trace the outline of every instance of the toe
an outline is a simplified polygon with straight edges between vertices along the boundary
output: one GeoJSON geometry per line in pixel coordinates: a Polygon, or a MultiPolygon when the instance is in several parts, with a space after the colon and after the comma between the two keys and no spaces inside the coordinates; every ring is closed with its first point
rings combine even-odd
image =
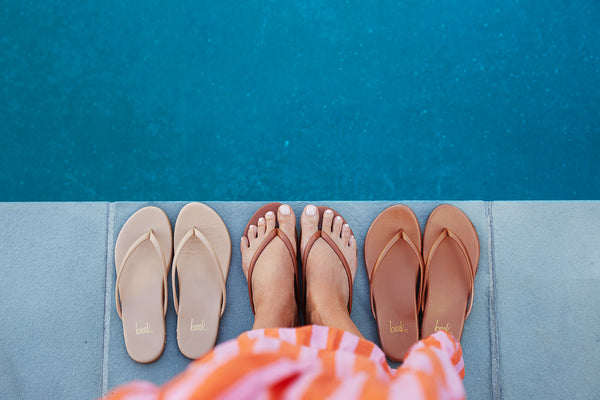
{"type": "Polygon", "coordinates": [[[341,235],[343,243],[346,245],[349,245],[349,241],[351,234],[352,236],[351,230],[348,224],[343,224],[342,231],[341,235]]]}
{"type": "Polygon", "coordinates": [[[243,236],[241,239],[241,251],[244,252],[248,250],[250,245],[249,246],[249,241],[247,237],[243,236]]]}
{"type": "Polygon", "coordinates": [[[296,220],[293,211],[289,205],[285,204],[279,207],[277,214],[277,219],[279,224],[279,228],[285,233],[290,240],[294,246],[294,249],[296,249],[296,220]]]}
{"type": "Polygon", "coordinates": [[[265,233],[266,225],[266,221],[264,217],[260,217],[258,221],[257,233],[259,237],[263,236],[265,233]]]}
{"type": "Polygon", "coordinates": [[[357,244],[354,235],[351,235],[348,243],[348,247],[346,253],[346,258],[349,264],[352,274],[352,279],[355,276],[357,267],[357,244]]]}
{"type": "Polygon", "coordinates": [[[304,249],[307,242],[314,233],[318,230],[319,216],[317,207],[313,205],[307,205],[304,210],[301,217],[302,241],[302,249],[304,249]]]}
{"type": "Polygon", "coordinates": [[[266,231],[269,232],[275,228],[276,222],[275,214],[271,211],[270,211],[265,214],[266,223],[266,231]]]}
{"type": "Polygon", "coordinates": [[[334,218],[332,232],[334,238],[339,238],[341,237],[343,221],[342,217],[338,215],[334,218]]]}
{"type": "Polygon", "coordinates": [[[249,258],[250,252],[250,248],[249,241],[247,237],[243,236],[241,239],[240,248],[241,248],[242,260],[242,268],[246,277],[247,277],[248,270],[250,257],[249,258]]]}
{"type": "Polygon", "coordinates": [[[249,229],[248,230],[248,237],[251,242],[253,240],[251,239],[256,239],[257,235],[257,227],[254,225],[250,225],[249,229]]]}
{"type": "Polygon", "coordinates": [[[353,234],[349,239],[348,244],[349,247],[352,248],[356,249],[357,247],[357,243],[355,238],[353,234]]]}
{"type": "Polygon", "coordinates": [[[332,233],[332,231],[334,215],[333,211],[329,209],[328,209],[324,212],[323,216],[322,229],[323,231],[328,233],[332,233]]]}

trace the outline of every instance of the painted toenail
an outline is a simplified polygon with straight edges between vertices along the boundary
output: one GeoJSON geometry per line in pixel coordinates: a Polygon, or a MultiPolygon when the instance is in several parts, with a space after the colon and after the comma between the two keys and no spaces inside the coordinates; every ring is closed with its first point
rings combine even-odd
{"type": "Polygon", "coordinates": [[[280,209],[280,213],[283,215],[289,215],[291,212],[291,208],[287,205],[283,205],[280,209]]]}
{"type": "Polygon", "coordinates": [[[333,214],[333,211],[328,209],[324,212],[328,214],[333,214]]]}
{"type": "Polygon", "coordinates": [[[310,205],[306,207],[306,215],[307,215],[311,216],[316,215],[317,209],[315,206],[310,205]]]}
{"type": "Polygon", "coordinates": [[[337,221],[341,221],[342,218],[339,216],[338,216],[334,219],[337,221]]]}

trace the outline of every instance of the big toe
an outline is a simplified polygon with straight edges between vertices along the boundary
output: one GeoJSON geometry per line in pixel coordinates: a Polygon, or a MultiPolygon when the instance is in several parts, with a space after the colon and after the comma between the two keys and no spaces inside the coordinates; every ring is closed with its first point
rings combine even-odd
{"type": "Polygon", "coordinates": [[[319,219],[319,215],[317,207],[313,205],[307,205],[304,210],[301,217],[302,241],[302,250],[304,250],[307,242],[310,238],[318,229],[319,219]]]}
{"type": "Polygon", "coordinates": [[[296,233],[295,229],[296,225],[296,221],[294,213],[290,206],[286,204],[282,204],[278,209],[277,214],[277,219],[279,224],[279,228],[286,234],[295,247],[295,241],[296,233]]]}

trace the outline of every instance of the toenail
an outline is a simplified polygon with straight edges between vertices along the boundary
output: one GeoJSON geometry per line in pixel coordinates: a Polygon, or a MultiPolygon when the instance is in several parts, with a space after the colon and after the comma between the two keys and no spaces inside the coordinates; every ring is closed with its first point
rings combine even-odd
{"type": "Polygon", "coordinates": [[[328,209],[324,212],[328,214],[333,214],[333,211],[328,209]]]}
{"type": "Polygon", "coordinates": [[[311,216],[316,214],[317,208],[314,206],[310,205],[306,207],[306,215],[310,215],[311,216]]]}
{"type": "Polygon", "coordinates": [[[266,214],[266,216],[271,217],[275,214],[271,211],[268,211],[266,214]]]}
{"type": "Polygon", "coordinates": [[[266,220],[262,217],[261,218],[260,217],[258,221],[259,225],[260,223],[264,223],[265,221],[266,220]]]}
{"type": "Polygon", "coordinates": [[[280,213],[283,215],[289,215],[291,212],[291,208],[287,205],[283,205],[280,209],[280,213]]]}
{"type": "Polygon", "coordinates": [[[337,221],[341,221],[342,218],[339,216],[338,216],[334,219],[337,221]]]}
{"type": "Polygon", "coordinates": [[[349,228],[349,225],[348,224],[344,224],[344,228],[349,228]]]}

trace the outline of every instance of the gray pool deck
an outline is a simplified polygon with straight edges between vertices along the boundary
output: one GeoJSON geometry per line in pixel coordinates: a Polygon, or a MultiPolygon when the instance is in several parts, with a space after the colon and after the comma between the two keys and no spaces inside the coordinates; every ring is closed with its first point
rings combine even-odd
{"type": "MultiPolygon", "coordinates": [[[[191,362],[179,353],[175,336],[176,318],[171,298],[167,315],[167,343],[163,356],[153,364],[141,365],[131,360],[125,351],[121,324],[114,305],[114,242],[123,223],[135,210],[150,204],[163,208],[173,223],[185,202],[97,202],[93,203],[0,203],[0,323],[0,399],[91,399],[99,397],[115,386],[132,379],[144,379],[161,384],[184,369],[191,362]]],[[[481,254],[473,311],[466,324],[462,342],[466,367],[465,383],[469,399],[566,398],[599,399],[600,348],[600,202],[475,202],[449,202],[463,209],[472,220],[480,236],[481,254]]],[[[220,214],[228,226],[234,244],[228,284],[228,304],[220,325],[219,342],[233,338],[253,325],[238,245],[245,223],[261,203],[251,202],[206,202],[220,214]]],[[[423,227],[428,215],[439,202],[320,202],[316,204],[334,207],[348,220],[361,247],[368,227],[377,214],[391,204],[402,203],[412,207],[423,227]]],[[[367,278],[360,248],[352,317],[365,337],[377,342],[376,326],[370,312],[367,278]]],[[[290,202],[298,216],[306,202],[290,202]]]]}

